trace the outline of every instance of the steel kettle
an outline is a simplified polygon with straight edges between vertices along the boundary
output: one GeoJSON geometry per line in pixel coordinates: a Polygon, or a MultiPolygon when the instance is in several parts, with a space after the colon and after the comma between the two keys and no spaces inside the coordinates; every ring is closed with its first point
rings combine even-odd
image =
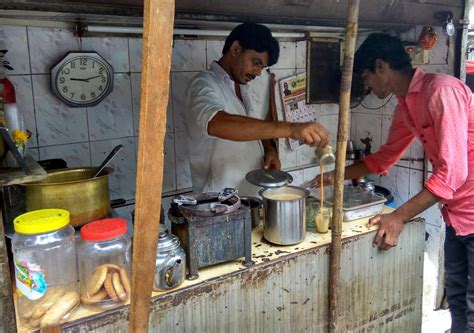
{"type": "Polygon", "coordinates": [[[166,228],[162,227],[159,236],[156,260],[154,281],[153,290],[156,291],[163,291],[175,288],[183,282],[185,278],[186,268],[186,256],[184,251],[180,244],[178,238],[174,235],[166,233],[166,228]]]}

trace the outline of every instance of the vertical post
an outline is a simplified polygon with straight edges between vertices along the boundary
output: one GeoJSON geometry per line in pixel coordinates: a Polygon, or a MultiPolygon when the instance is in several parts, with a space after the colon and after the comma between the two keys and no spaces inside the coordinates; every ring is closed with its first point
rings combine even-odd
{"type": "Polygon", "coordinates": [[[337,142],[336,167],[336,172],[334,185],[333,204],[333,217],[331,231],[332,237],[330,249],[329,292],[329,309],[328,314],[329,328],[329,332],[339,332],[338,321],[338,302],[339,298],[338,287],[340,279],[340,267],[341,245],[342,223],[343,215],[342,211],[343,195],[343,186],[348,135],[348,123],[350,108],[350,97],[355,46],[358,27],[359,0],[349,0],[348,16],[346,26],[346,33],[344,45],[344,54],[340,92],[339,107],[339,116],[337,142]]]}
{"type": "Polygon", "coordinates": [[[169,81],[172,51],[172,42],[175,4],[175,0],[144,0],[144,25],[141,88],[141,101],[137,167],[136,176],[136,198],[131,283],[131,310],[129,328],[130,332],[138,333],[147,332],[149,319],[150,303],[154,274],[156,251],[158,239],[163,176],[164,140],[166,129],[166,114],[169,92],[169,81]]]}

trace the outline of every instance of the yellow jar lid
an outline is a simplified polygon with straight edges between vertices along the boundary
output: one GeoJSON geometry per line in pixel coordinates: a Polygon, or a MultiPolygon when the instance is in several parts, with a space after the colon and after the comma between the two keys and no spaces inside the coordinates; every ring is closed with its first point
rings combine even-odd
{"type": "Polygon", "coordinates": [[[69,211],[62,209],[44,209],[33,211],[20,215],[14,219],[14,228],[15,232],[23,234],[35,234],[44,233],[57,230],[69,224],[70,220],[70,215],[69,211]]]}

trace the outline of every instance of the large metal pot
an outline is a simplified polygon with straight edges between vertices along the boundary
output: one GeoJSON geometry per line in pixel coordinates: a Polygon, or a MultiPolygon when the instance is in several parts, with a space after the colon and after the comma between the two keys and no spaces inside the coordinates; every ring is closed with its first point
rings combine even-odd
{"type": "Polygon", "coordinates": [[[281,245],[289,245],[296,244],[304,240],[306,232],[306,218],[305,205],[306,197],[309,196],[309,191],[305,188],[293,186],[286,186],[284,187],[264,189],[259,192],[263,199],[264,211],[264,238],[270,242],[281,245]]]}
{"type": "Polygon", "coordinates": [[[92,221],[106,217],[111,211],[110,203],[108,175],[112,173],[113,169],[107,168],[96,179],[92,177],[97,168],[95,167],[83,167],[81,168],[72,168],[49,171],[46,179],[35,183],[23,184],[25,188],[25,198],[27,211],[48,208],[59,208],[68,210],[70,213],[70,222],[72,226],[76,227],[92,221]]]}

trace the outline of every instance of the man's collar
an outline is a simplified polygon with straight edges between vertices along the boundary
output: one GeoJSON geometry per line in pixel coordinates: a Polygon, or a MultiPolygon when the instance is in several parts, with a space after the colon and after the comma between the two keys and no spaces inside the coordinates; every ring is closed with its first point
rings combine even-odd
{"type": "Polygon", "coordinates": [[[423,80],[426,73],[424,70],[420,68],[416,68],[413,76],[411,80],[407,95],[411,93],[417,93],[422,91],[423,85],[423,80]]]}
{"type": "Polygon", "coordinates": [[[232,82],[233,82],[229,75],[220,65],[217,61],[213,61],[211,64],[210,68],[213,73],[223,82],[227,84],[229,84],[232,82]]]}

